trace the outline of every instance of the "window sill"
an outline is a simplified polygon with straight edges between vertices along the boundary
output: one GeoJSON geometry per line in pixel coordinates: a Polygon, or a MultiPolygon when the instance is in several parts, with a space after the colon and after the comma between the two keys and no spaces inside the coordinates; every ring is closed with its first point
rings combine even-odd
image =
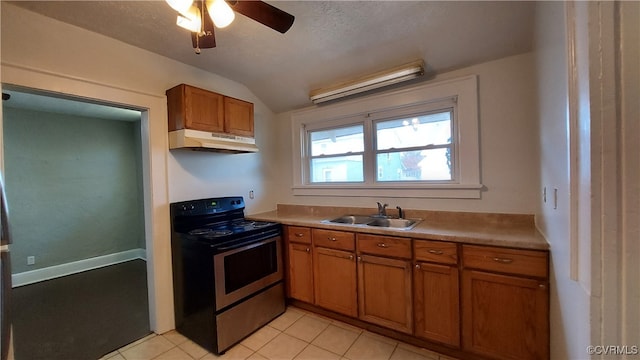
{"type": "Polygon", "coordinates": [[[292,188],[294,196],[327,196],[350,197],[368,197],[372,196],[381,197],[408,198],[443,198],[466,199],[480,199],[483,184],[441,184],[419,185],[400,185],[388,186],[380,185],[376,186],[341,184],[340,185],[332,184],[330,185],[299,185],[292,188]]]}

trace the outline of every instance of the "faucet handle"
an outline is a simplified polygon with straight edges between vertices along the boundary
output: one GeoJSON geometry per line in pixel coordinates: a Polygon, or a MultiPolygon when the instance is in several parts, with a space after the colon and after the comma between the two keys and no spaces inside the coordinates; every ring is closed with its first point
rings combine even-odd
{"type": "Polygon", "coordinates": [[[401,219],[405,218],[404,217],[403,211],[401,207],[400,206],[396,206],[396,208],[398,211],[398,217],[401,219]]]}

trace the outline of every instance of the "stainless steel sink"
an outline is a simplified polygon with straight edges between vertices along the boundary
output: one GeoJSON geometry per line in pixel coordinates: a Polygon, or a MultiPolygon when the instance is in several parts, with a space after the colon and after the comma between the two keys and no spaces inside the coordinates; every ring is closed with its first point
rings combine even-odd
{"type": "Polygon", "coordinates": [[[382,227],[406,230],[410,229],[417,225],[420,221],[420,219],[411,219],[383,217],[375,215],[345,215],[327,221],[333,223],[368,226],[382,227]]]}
{"type": "Polygon", "coordinates": [[[339,217],[328,221],[331,222],[336,223],[351,224],[366,224],[371,221],[372,221],[372,217],[365,215],[346,215],[339,217]]]}
{"type": "Polygon", "coordinates": [[[416,225],[418,221],[413,219],[408,219],[386,218],[377,218],[366,224],[372,226],[384,227],[409,229],[416,225]]]}

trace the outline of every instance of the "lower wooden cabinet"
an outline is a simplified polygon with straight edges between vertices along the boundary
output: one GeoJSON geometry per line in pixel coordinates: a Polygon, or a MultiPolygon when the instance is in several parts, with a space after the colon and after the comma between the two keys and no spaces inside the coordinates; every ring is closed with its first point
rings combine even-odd
{"type": "Polygon", "coordinates": [[[358,283],[359,315],[360,319],[406,333],[411,334],[413,329],[412,285],[411,276],[411,261],[366,255],[359,255],[358,260],[358,283]]]}
{"type": "Polygon", "coordinates": [[[495,359],[549,359],[549,309],[548,252],[494,248],[464,245],[463,251],[462,296],[462,319],[463,349],[495,359]]]}
{"type": "Polygon", "coordinates": [[[516,249],[479,245],[460,244],[452,242],[374,235],[324,229],[287,226],[285,231],[288,266],[288,297],[398,332],[399,338],[409,336],[428,347],[431,343],[436,350],[449,349],[459,358],[468,357],[506,360],[549,359],[549,302],[548,251],[516,249]]]}
{"type": "Polygon", "coordinates": [[[313,269],[313,265],[311,249],[311,244],[288,243],[288,257],[289,261],[288,272],[288,283],[289,297],[310,303],[314,303],[313,269]]]}
{"type": "Polygon", "coordinates": [[[459,286],[459,272],[457,266],[434,264],[423,262],[417,262],[413,270],[415,329],[415,335],[418,337],[443,343],[456,347],[460,346],[459,286]]]}
{"type": "Polygon", "coordinates": [[[314,247],[313,252],[315,301],[316,305],[339,313],[354,317],[358,316],[357,305],[356,264],[354,253],[348,251],[338,250],[320,247],[314,247]]]}

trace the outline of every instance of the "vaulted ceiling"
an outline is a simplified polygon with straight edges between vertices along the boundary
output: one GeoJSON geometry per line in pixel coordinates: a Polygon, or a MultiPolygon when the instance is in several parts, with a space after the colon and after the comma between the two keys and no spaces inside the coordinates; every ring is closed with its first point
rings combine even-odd
{"type": "Polygon", "coordinates": [[[504,1],[267,1],[273,5],[295,16],[295,22],[287,33],[281,34],[239,14],[228,28],[216,29],[217,48],[203,50],[199,56],[193,51],[189,32],[176,26],[176,13],[165,1],[14,1],[16,5],[55,19],[98,33],[228,78],[244,84],[276,113],[311,105],[308,96],[311,90],[423,58],[429,75],[435,74],[532,50],[535,2],[504,1]]]}

